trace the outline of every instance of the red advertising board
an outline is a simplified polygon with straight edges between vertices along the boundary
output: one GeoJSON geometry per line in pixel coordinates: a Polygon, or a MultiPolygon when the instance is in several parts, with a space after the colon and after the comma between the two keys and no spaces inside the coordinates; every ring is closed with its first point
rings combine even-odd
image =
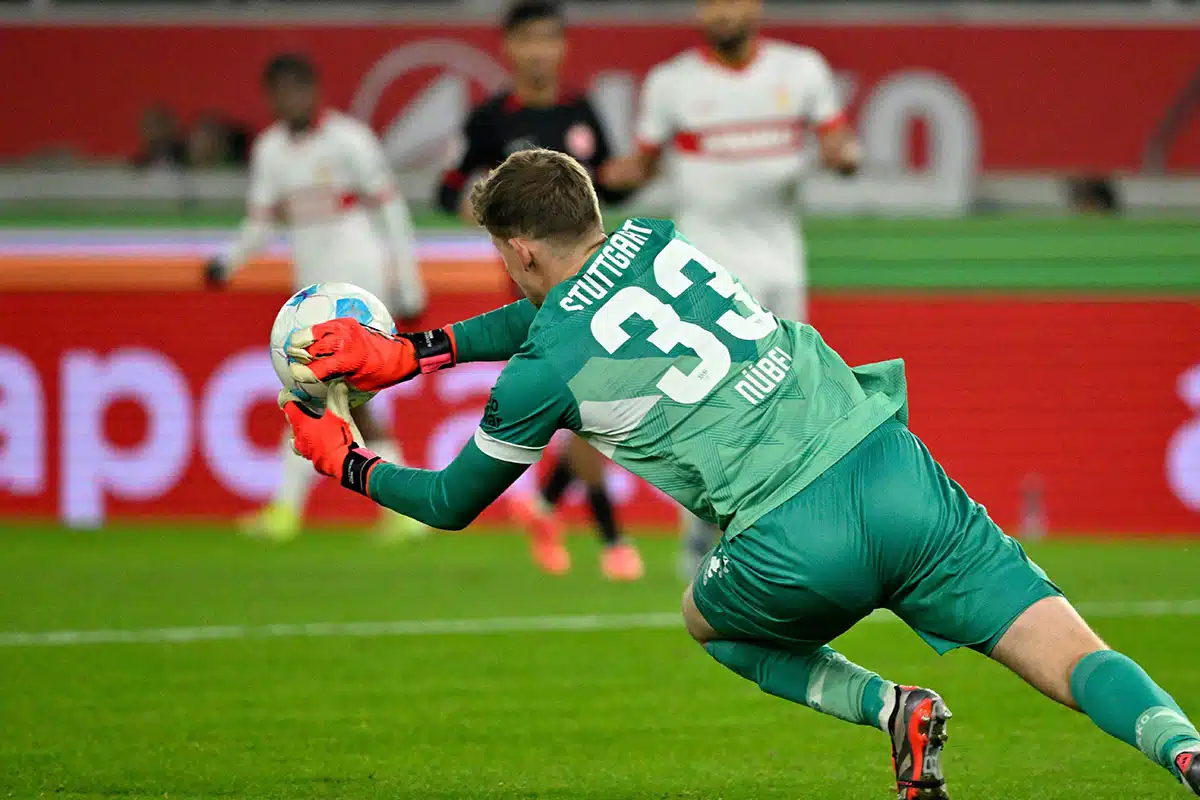
{"type": "MultiPolygon", "coordinates": [[[[913,428],[947,469],[1006,526],[1020,519],[1022,484],[1034,476],[1043,485],[1050,527],[1059,532],[1200,533],[1200,338],[1200,302],[1135,302],[873,296],[818,296],[812,313],[826,340],[854,364],[900,355],[908,362],[913,428]]],[[[60,517],[84,525],[115,517],[224,518],[260,503],[273,490],[282,421],[272,402],[278,386],[263,350],[268,326],[283,297],[266,293],[199,294],[32,293],[0,296],[0,516],[60,517]]],[[[500,365],[461,365],[399,387],[373,404],[389,412],[413,464],[430,467],[447,463],[473,431],[500,365]]],[[[613,486],[631,523],[670,525],[676,513],[655,491],[614,467],[613,486]]],[[[370,514],[368,503],[323,480],[312,503],[315,515],[342,519],[370,514]]],[[[427,323],[441,323],[490,308],[503,298],[491,295],[437,297],[427,323]]]]}
{"type": "MultiPolygon", "coordinates": [[[[187,120],[206,110],[217,110],[258,127],[268,121],[257,78],[264,61],[278,50],[306,50],[319,62],[328,102],[368,117],[377,130],[399,130],[400,148],[416,159],[457,127],[469,103],[504,81],[497,33],[488,27],[386,23],[366,25],[289,25],[249,24],[8,26],[0,28],[0,74],[5,75],[7,124],[0,129],[0,157],[24,156],[53,145],[68,145],[90,155],[127,156],[135,151],[139,113],[152,102],[167,102],[187,120]]],[[[912,137],[916,119],[937,130],[922,140],[970,145],[973,160],[987,170],[1137,170],[1145,151],[1200,68],[1200,29],[1194,23],[1171,26],[1130,25],[842,24],[816,23],[771,26],[770,36],[817,47],[838,71],[859,125],[882,153],[889,138],[912,137]]],[[[590,24],[574,26],[566,76],[579,89],[604,82],[607,116],[623,129],[633,111],[638,82],[651,66],[698,42],[698,34],[688,25],[590,24]]],[[[1167,144],[1171,168],[1200,170],[1200,121],[1194,116],[1167,144]]]]}

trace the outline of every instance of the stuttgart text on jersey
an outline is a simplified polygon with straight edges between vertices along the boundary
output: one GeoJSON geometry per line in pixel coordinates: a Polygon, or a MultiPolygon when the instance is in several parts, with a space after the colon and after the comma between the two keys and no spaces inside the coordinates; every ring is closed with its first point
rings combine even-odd
{"type": "Polygon", "coordinates": [[[566,311],[580,311],[607,297],[614,284],[613,277],[620,278],[632,264],[634,259],[653,232],[651,229],[638,226],[631,220],[627,220],[620,229],[611,235],[589,268],[581,272],[575,284],[560,302],[560,307],[566,311]]]}

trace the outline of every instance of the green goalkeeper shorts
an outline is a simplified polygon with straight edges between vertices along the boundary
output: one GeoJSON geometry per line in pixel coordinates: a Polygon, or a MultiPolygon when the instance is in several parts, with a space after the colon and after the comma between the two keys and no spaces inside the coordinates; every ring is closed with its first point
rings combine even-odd
{"type": "Polygon", "coordinates": [[[1043,598],[1062,594],[1047,576],[944,471],[918,439],[898,420],[883,424],[809,486],[732,539],[722,539],[704,559],[692,585],[695,604],[711,626],[727,638],[767,640],[802,649],[827,643],[876,609],[890,609],[940,654],[964,645],[988,654],[1013,622],[1026,609],[1043,598]]]}

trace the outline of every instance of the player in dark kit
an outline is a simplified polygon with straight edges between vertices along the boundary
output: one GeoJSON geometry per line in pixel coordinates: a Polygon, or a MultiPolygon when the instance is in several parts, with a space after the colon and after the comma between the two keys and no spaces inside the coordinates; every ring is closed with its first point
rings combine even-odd
{"type": "MultiPolygon", "coordinates": [[[[465,149],[458,165],[444,174],[437,195],[443,210],[462,215],[473,225],[476,221],[464,204],[468,182],[477,175],[498,165],[513,152],[542,147],[571,155],[594,175],[612,154],[605,132],[585,94],[564,92],[558,76],[566,48],[563,15],[556,4],[542,0],[526,0],[511,7],[504,21],[505,52],[513,74],[512,86],[485,101],[470,113],[464,128],[465,149]]],[[[638,580],[644,571],[638,549],[621,537],[604,481],[605,458],[583,441],[573,436],[537,496],[516,496],[509,505],[515,517],[531,532],[534,560],[546,572],[559,573],[569,570],[570,562],[559,521],[552,510],[576,478],[585,482],[592,513],[604,544],[600,568],[610,580],[638,580]]],[[[621,202],[629,193],[598,188],[602,203],[621,202]]]]}
{"type": "MultiPolygon", "coordinates": [[[[456,167],[444,173],[438,192],[438,203],[448,212],[461,214],[475,224],[466,205],[466,185],[473,176],[499,165],[510,153],[539,147],[570,154],[594,175],[613,154],[604,130],[586,94],[566,92],[560,84],[559,71],[566,49],[564,20],[556,4],[539,0],[530,0],[513,5],[504,21],[505,53],[513,74],[512,85],[473,108],[464,126],[465,151],[456,167]]],[[[628,191],[610,191],[596,187],[602,204],[620,202],[628,196],[628,191]]]]}

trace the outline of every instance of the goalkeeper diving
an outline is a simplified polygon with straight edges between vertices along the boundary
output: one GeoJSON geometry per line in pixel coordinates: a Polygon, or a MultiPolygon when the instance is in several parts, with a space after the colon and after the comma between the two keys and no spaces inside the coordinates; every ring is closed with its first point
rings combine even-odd
{"type": "MultiPolygon", "coordinates": [[[[851,723],[877,727],[890,737],[899,800],[947,797],[941,757],[950,711],[935,691],[893,682],[845,659],[827,644],[879,607],[893,611],[939,653],[966,646],[1004,664],[1050,698],[1086,714],[1104,731],[1138,749],[1200,796],[1200,735],[1176,702],[1133,659],[1107,648],[1041,570],[943,470],[909,428],[904,365],[899,359],[850,368],[810,325],[775,318],[722,267],[696,248],[668,220],[632,219],[606,236],[591,179],[574,159],[545,149],[515,153],[472,190],[471,207],[528,299],[438,330],[390,337],[341,319],[295,333],[290,348],[298,381],[332,380],[329,405],[322,416],[281,395],[296,449],[322,473],[400,513],[441,528],[464,528],[539,458],[556,430],[569,429],[724,532],[683,594],[683,621],[689,633],[714,659],[770,693],[851,723]],[[346,385],[370,392],[459,362],[507,360],[473,438],[444,470],[421,470],[388,463],[363,447],[348,417],[346,385]]],[[[1117,766],[1112,785],[1119,794],[1124,780],[1117,766]]]]}

